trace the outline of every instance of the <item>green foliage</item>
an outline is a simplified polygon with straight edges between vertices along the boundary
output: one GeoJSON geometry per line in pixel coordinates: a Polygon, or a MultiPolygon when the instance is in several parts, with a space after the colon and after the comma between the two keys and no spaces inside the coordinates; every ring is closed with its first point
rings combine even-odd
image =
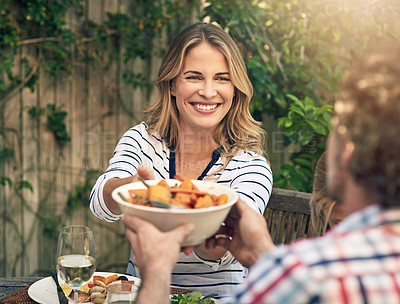
{"type": "Polygon", "coordinates": [[[61,147],[65,147],[66,143],[70,141],[70,137],[68,134],[66,127],[65,120],[68,113],[60,108],[53,104],[48,104],[46,109],[47,115],[47,124],[46,122],[47,129],[53,133],[57,142],[58,142],[61,147]]]}
{"type": "Polygon", "coordinates": [[[315,133],[323,136],[328,136],[330,132],[330,126],[331,114],[333,111],[332,105],[316,106],[311,98],[305,96],[304,100],[300,100],[295,96],[289,94],[286,96],[294,102],[290,104],[288,111],[288,115],[285,117],[278,118],[278,127],[285,127],[285,135],[288,137],[298,136],[298,141],[303,145],[307,145],[314,136],[315,133]]]}
{"type": "Polygon", "coordinates": [[[293,0],[287,1],[273,0],[269,1],[209,0],[203,14],[227,29],[234,38],[243,48],[251,80],[255,90],[251,107],[255,117],[261,117],[260,113],[271,115],[278,120],[285,133],[284,141],[288,146],[297,143],[301,145],[290,157],[291,163],[283,165],[280,172],[274,178],[277,187],[292,187],[297,190],[310,192],[312,188],[312,174],[315,162],[319,158],[329,132],[329,118],[332,114],[329,105],[333,103],[339,87],[339,82],[343,72],[351,66],[368,45],[372,45],[381,38],[398,39],[400,35],[397,18],[400,12],[400,2],[393,0],[369,0],[365,1],[329,0],[322,1],[308,0],[303,1],[293,0]]]}
{"type": "Polygon", "coordinates": [[[17,185],[17,189],[20,190],[27,189],[31,191],[32,193],[34,192],[33,187],[30,182],[29,182],[25,180],[21,180],[19,181],[18,181],[17,185]]]}
{"type": "Polygon", "coordinates": [[[171,304],[197,304],[195,303],[209,304],[213,303],[213,301],[204,297],[202,300],[202,295],[200,291],[195,291],[189,293],[172,295],[171,298],[171,304]]]}
{"type": "Polygon", "coordinates": [[[281,166],[281,172],[274,175],[275,183],[281,188],[286,188],[290,185],[293,188],[300,191],[308,192],[312,189],[313,179],[313,172],[316,161],[319,157],[325,148],[325,141],[323,140],[330,132],[330,126],[331,114],[334,108],[330,105],[317,106],[311,98],[305,97],[302,101],[292,95],[286,96],[293,102],[290,104],[287,117],[281,117],[278,121],[278,127],[284,127],[286,136],[292,145],[296,145],[301,148],[291,155],[291,164],[285,164],[281,166]]]}
{"type": "Polygon", "coordinates": [[[27,110],[28,114],[32,117],[30,118],[38,120],[45,115],[47,119],[46,124],[47,129],[54,134],[56,142],[63,148],[70,140],[70,136],[68,134],[65,122],[66,116],[67,118],[68,113],[61,108],[53,104],[47,104],[46,107],[35,107],[37,106],[28,107],[27,110]]]}
{"type": "Polygon", "coordinates": [[[8,185],[9,187],[10,188],[11,188],[13,183],[12,184],[12,180],[8,177],[4,176],[0,176],[0,184],[1,186],[5,186],[8,185]]]}
{"type": "MultiPolygon", "coordinates": [[[[10,160],[14,159],[15,155],[15,151],[12,149],[8,148],[4,148],[0,150],[0,167],[3,167],[6,161],[10,161],[10,160]]],[[[0,175],[0,186],[4,186],[8,185],[10,189],[11,188],[13,184],[12,180],[8,177],[6,176],[0,175]]]]}
{"type": "Polygon", "coordinates": [[[70,193],[67,200],[66,210],[67,214],[71,214],[75,210],[82,206],[87,208],[91,191],[97,178],[101,173],[101,171],[92,169],[86,171],[85,179],[82,184],[76,184],[73,193],[70,193]]]}
{"type": "Polygon", "coordinates": [[[56,240],[58,237],[59,232],[62,226],[64,226],[61,215],[53,215],[55,216],[46,217],[42,218],[41,222],[43,227],[43,235],[47,236],[56,240]]]}

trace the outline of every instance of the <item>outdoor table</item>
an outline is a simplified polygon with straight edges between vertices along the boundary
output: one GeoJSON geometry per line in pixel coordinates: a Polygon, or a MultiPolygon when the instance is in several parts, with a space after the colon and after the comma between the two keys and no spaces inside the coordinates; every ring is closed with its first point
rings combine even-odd
{"type": "MultiPolygon", "coordinates": [[[[30,299],[28,295],[28,287],[35,282],[43,278],[41,277],[0,277],[0,301],[2,304],[5,297],[15,293],[15,297],[16,301],[14,303],[18,303],[16,299],[27,299],[22,303],[37,303],[30,299]]],[[[13,303],[7,301],[6,303],[13,303]]]]}
{"type": "MultiPolygon", "coordinates": [[[[44,277],[0,277],[0,304],[7,303],[15,303],[34,304],[38,303],[29,298],[28,289],[30,285],[44,277]]],[[[171,287],[170,294],[183,294],[191,291],[192,290],[171,287]]]]}

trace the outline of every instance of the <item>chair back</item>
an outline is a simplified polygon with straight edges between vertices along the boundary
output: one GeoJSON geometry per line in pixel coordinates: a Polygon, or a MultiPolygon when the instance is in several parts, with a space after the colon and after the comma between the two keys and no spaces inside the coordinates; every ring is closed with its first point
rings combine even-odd
{"type": "Polygon", "coordinates": [[[311,193],[307,193],[290,190],[274,188],[266,209],[264,213],[271,236],[275,244],[286,244],[298,239],[316,236],[312,223],[311,223],[309,202],[311,197],[311,193]]]}

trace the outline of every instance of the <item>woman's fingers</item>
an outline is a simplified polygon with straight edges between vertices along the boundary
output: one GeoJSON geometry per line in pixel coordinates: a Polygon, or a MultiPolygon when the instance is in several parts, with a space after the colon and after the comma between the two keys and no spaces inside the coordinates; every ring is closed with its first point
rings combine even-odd
{"type": "Polygon", "coordinates": [[[155,178],[154,173],[151,169],[145,167],[139,166],[137,172],[139,176],[140,177],[147,180],[155,178]]]}

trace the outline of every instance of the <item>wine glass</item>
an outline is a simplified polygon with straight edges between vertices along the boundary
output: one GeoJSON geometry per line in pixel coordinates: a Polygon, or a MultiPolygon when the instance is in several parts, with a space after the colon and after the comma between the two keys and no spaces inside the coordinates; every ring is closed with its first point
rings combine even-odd
{"type": "Polygon", "coordinates": [[[90,280],[95,271],[96,265],[94,240],[93,238],[93,234],[90,228],[83,226],[68,226],[61,229],[58,240],[57,255],[57,271],[60,277],[73,289],[74,295],[74,303],[78,304],[78,291],[80,287],[90,280]]]}

